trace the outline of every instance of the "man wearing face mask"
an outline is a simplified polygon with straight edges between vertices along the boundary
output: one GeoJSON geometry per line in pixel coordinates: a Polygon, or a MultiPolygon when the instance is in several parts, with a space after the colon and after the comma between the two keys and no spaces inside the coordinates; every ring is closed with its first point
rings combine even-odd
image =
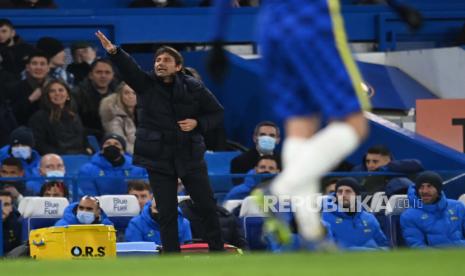
{"type": "MultiPolygon", "coordinates": [[[[35,173],[36,176],[49,177],[64,177],[66,172],[65,167],[64,161],[59,155],[55,154],[46,154],[41,158],[39,167],[35,173]]],[[[54,182],[57,183],[61,183],[65,182],[61,179],[49,179],[45,181],[39,180],[31,180],[27,182],[27,189],[34,195],[39,195],[42,187],[46,183],[54,182]]]]}
{"type": "MultiPolygon", "coordinates": [[[[236,157],[231,161],[230,172],[234,174],[243,174],[248,172],[255,167],[260,157],[266,155],[271,155],[275,156],[279,163],[278,165],[280,166],[280,154],[275,152],[276,145],[278,145],[280,141],[280,130],[278,126],[274,123],[270,121],[263,121],[258,124],[255,128],[253,136],[253,140],[255,144],[255,147],[250,149],[247,151],[236,157]]],[[[241,184],[244,180],[241,178],[235,178],[232,182],[236,185],[241,184]]]]}
{"type": "Polygon", "coordinates": [[[95,224],[114,225],[108,218],[104,211],[100,207],[98,199],[94,197],[86,195],[82,197],[80,201],[72,203],[66,207],[62,218],[54,224],[57,226],[80,225],[83,224],[95,224]]]}
{"type": "Polygon", "coordinates": [[[14,157],[20,159],[24,170],[24,177],[30,177],[37,176],[35,171],[40,161],[41,157],[37,151],[33,149],[35,143],[32,131],[28,128],[24,127],[19,127],[13,131],[10,135],[10,145],[5,146],[0,149],[0,163],[4,160],[9,157],[14,157]]]}
{"type": "MultiPolygon", "coordinates": [[[[151,200],[145,204],[141,214],[131,219],[125,233],[125,242],[131,242],[143,241],[152,242],[161,245],[159,215],[155,200],[151,200]]],[[[183,244],[184,243],[192,240],[192,236],[191,232],[190,223],[186,218],[184,218],[179,208],[177,220],[178,224],[178,234],[179,242],[183,244]]]]}
{"type": "Polygon", "coordinates": [[[254,175],[261,174],[276,174],[280,172],[279,163],[275,156],[269,155],[265,155],[260,157],[258,162],[254,169],[251,170],[247,173],[251,176],[245,178],[245,181],[241,184],[235,187],[229,191],[224,200],[243,199],[250,195],[251,191],[259,184],[264,181],[264,178],[254,177],[254,175]]]}
{"type": "Polygon", "coordinates": [[[125,152],[126,146],[126,142],[123,137],[116,134],[107,134],[103,139],[102,150],[92,156],[91,161],[83,165],[79,171],[79,177],[84,177],[79,180],[79,188],[83,194],[95,196],[113,194],[126,194],[128,189],[127,181],[123,177],[134,177],[147,178],[147,173],[145,169],[132,165],[132,157],[125,152]],[[100,177],[111,177],[109,178],[98,178],[100,177]],[[92,180],[88,177],[94,177],[92,180]]]}

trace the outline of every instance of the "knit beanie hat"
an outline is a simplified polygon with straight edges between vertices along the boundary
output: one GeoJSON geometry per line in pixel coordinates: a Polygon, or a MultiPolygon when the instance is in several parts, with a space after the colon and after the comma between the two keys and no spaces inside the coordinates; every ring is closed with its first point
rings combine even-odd
{"type": "Polygon", "coordinates": [[[18,144],[30,146],[32,148],[33,148],[35,143],[33,133],[31,129],[23,126],[21,126],[12,131],[10,135],[10,145],[13,146],[18,144]]]}
{"type": "Polygon", "coordinates": [[[42,51],[50,58],[54,57],[57,54],[65,49],[62,43],[58,40],[54,38],[50,37],[43,37],[41,38],[40,38],[36,45],[36,48],[42,51]]]}
{"type": "Polygon", "coordinates": [[[362,187],[358,182],[357,180],[351,177],[344,177],[346,178],[342,178],[336,182],[336,192],[340,186],[346,186],[351,187],[356,194],[356,195],[360,195],[362,191],[362,187]]]}
{"type": "Polygon", "coordinates": [[[126,139],[121,136],[117,134],[111,133],[109,133],[104,136],[102,140],[102,146],[107,140],[112,139],[114,139],[118,141],[122,146],[124,151],[126,151],[126,139]]]}
{"type": "Polygon", "coordinates": [[[417,177],[415,181],[416,190],[418,191],[422,184],[426,183],[430,184],[435,187],[437,191],[440,194],[442,192],[443,180],[440,175],[434,172],[430,171],[426,171],[421,173],[420,173],[417,177]]]}

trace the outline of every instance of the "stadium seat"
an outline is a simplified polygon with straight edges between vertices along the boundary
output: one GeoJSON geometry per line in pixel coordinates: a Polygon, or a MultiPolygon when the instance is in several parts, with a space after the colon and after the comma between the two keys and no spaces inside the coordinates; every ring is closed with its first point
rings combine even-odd
{"type": "Polygon", "coordinates": [[[387,233],[387,238],[390,242],[391,247],[398,247],[405,246],[405,242],[402,235],[400,224],[400,216],[404,210],[408,208],[409,206],[407,195],[394,195],[389,199],[385,214],[387,221],[387,225],[388,229],[387,233]]]}
{"type": "Polygon", "coordinates": [[[257,205],[253,196],[249,196],[245,198],[242,203],[239,215],[239,217],[254,216],[264,216],[264,214],[260,209],[258,205],[257,205]]]}
{"type": "Polygon", "coordinates": [[[99,197],[100,205],[102,209],[107,215],[109,219],[113,222],[114,226],[117,231],[117,241],[124,241],[124,234],[130,220],[135,216],[139,215],[140,211],[139,204],[137,198],[133,195],[104,195],[99,197]]]}
{"type": "Polygon", "coordinates": [[[35,229],[53,226],[58,220],[62,218],[65,209],[69,203],[66,198],[54,197],[32,197],[27,200],[23,213],[23,219],[22,240],[24,241],[28,239],[29,232],[34,229],[35,229]]]}
{"type": "Polygon", "coordinates": [[[61,155],[65,165],[67,175],[74,176],[78,174],[80,168],[86,163],[90,161],[91,156],[82,154],[78,154],[80,155],[61,155]]]}
{"type": "Polygon", "coordinates": [[[241,219],[241,222],[244,230],[244,234],[248,244],[250,250],[266,250],[267,246],[263,239],[263,230],[264,216],[246,216],[241,219]]]}
{"type": "Polygon", "coordinates": [[[230,173],[230,163],[233,158],[237,156],[241,152],[207,152],[205,155],[205,159],[207,163],[208,171],[210,179],[210,183],[212,187],[213,191],[218,202],[222,201],[227,192],[229,192],[233,186],[230,176],[222,176],[230,173]]]}

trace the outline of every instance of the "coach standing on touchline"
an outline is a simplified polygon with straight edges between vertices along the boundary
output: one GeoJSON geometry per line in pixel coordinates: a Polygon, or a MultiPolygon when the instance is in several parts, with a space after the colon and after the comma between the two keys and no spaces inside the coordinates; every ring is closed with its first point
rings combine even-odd
{"type": "Polygon", "coordinates": [[[224,249],[219,222],[216,212],[216,205],[209,182],[206,163],[204,159],[205,146],[202,134],[218,125],[223,119],[223,108],[209,90],[199,81],[182,73],[183,59],[179,52],[170,47],[164,46],[156,51],[154,59],[154,72],[145,73],[125,51],[111,43],[99,30],[96,35],[114,63],[119,70],[125,82],[136,91],[138,98],[138,124],[134,149],[134,164],[144,167],[148,170],[150,181],[159,212],[162,245],[165,252],[179,252],[177,216],[177,177],[181,179],[188,193],[201,210],[207,234],[210,250],[216,251],[224,249]]]}

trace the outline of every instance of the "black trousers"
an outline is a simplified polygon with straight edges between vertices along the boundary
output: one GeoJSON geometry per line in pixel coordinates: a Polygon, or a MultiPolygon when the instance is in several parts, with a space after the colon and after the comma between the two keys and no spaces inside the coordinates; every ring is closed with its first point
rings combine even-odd
{"type": "MultiPolygon", "coordinates": [[[[178,214],[177,205],[177,176],[165,174],[155,171],[149,170],[149,178],[159,213],[159,218],[161,239],[164,252],[179,252],[178,224],[177,221],[178,214]]],[[[206,228],[207,241],[211,251],[223,251],[223,242],[219,220],[216,211],[216,204],[211,187],[210,188],[206,164],[198,168],[187,172],[181,179],[186,190],[199,209],[202,217],[202,221],[206,228]]]]}

